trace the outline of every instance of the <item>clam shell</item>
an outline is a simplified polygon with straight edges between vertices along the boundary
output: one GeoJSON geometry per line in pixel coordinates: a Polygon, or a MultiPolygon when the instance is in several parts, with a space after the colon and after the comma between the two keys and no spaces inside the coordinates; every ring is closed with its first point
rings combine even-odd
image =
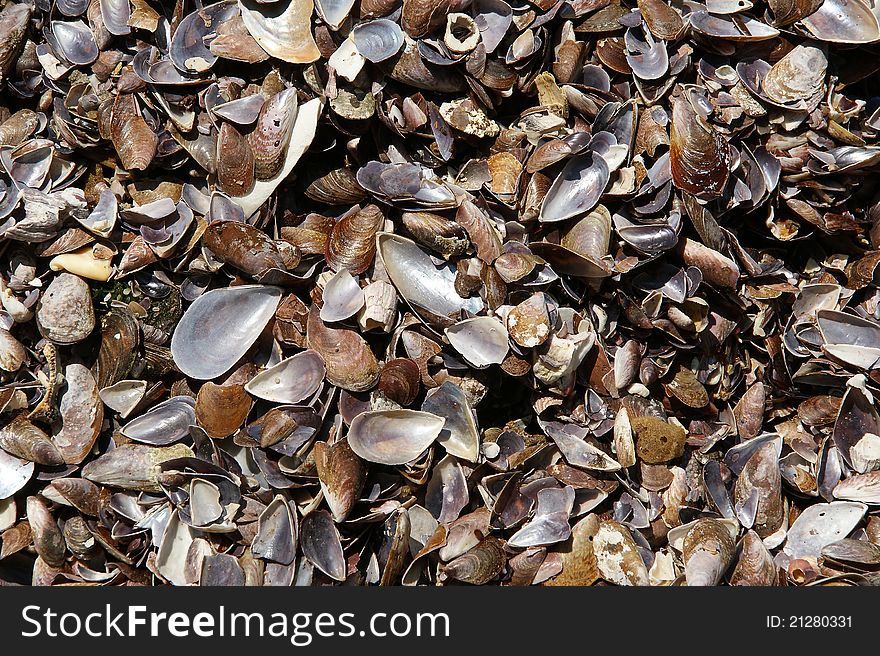
{"type": "Polygon", "coordinates": [[[311,397],[321,387],[325,374],[324,362],[316,351],[306,350],[286,359],[258,374],[245,385],[245,389],[254,396],[269,401],[286,404],[295,404],[311,397]]]}
{"type": "Polygon", "coordinates": [[[428,393],[421,407],[422,411],[429,412],[446,420],[437,440],[449,454],[475,463],[479,454],[480,437],[475,414],[466,395],[460,387],[449,381],[445,382],[428,393]]]}
{"type": "Polygon", "coordinates": [[[360,413],[351,423],[348,435],[349,444],[354,453],[366,461],[387,465],[402,465],[416,458],[432,444],[439,435],[445,423],[445,419],[432,413],[410,410],[382,410],[360,413]]]}
{"type": "Polygon", "coordinates": [[[284,0],[270,4],[260,3],[254,0],[239,0],[242,20],[249,33],[268,54],[283,61],[296,64],[308,64],[318,60],[320,53],[311,31],[311,17],[314,7],[314,0],[284,0]]]}
{"type": "Polygon", "coordinates": [[[464,310],[472,314],[478,313],[483,307],[482,301],[476,297],[465,299],[459,296],[455,290],[455,269],[448,265],[438,267],[432,261],[429,255],[412,241],[403,237],[387,233],[378,233],[376,239],[379,255],[391,281],[402,297],[418,311],[423,310],[429,313],[429,318],[435,317],[447,322],[464,310]]]}
{"type": "Polygon", "coordinates": [[[457,323],[445,329],[445,334],[451,344],[469,363],[478,368],[483,368],[503,362],[509,350],[509,336],[507,330],[501,322],[491,317],[474,317],[457,323]]]}
{"type": "Polygon", "coordinates": [[[827,504],[817,504],[807,507],[797,518],[789,528],[783,550],[792,559],[819,556],[825,546],[847,537],[859,523],[867,511],[867,505],[851,501],[835,501],[827,504]]]}
{"type": "Polygon", "coordinates": [[[368,390],[374,386],[379,376],[379,366],[374,354],[365,340],[355,331],[344,328],[331,328],[322,321],[317,310],[313,306],[309,313],[307,328],[307,340],[309,347],[318,353],[324,361],[328,382],[349,391],[356,392],[368,390]]]}
{"type": "Polygon", "coordinates": [[[342,321],[356,315],[364,306],[365,300],[364,293],[357,281],[346,269],[341,268],[327,281],[322,295],[323,305],[320,311],[320,318],[326,322],[342,321]]]}
{"type": "Polygon", "coordinates": [[[327,241],[325,254],[328,263],[335,272],[345,268],[352,275],[358,275],[364,272],[373,262],[376,250],[376,235],[384,223],[383,212],[375,205],[368,205],[352,214],[347,214],[335,224],[327,241]]]}
{"type": "Polygon", "coordinates": [[[245,391],[244,385],[229,383],[221,385],[206,381],[200,388],[196,398],[195,409],[195,416],[200,426],[204,428],[209,437],[216,438],[222,438],[231,435],[239,429],[245,421],[253,405],[253,401],[245,391]]]}
{"type": "Polygon", "coordinates": [[[281,290],[274,287],[254,285],[232,287],[210,291],[198,297],[183,315],[172,336],[171,350],[176,366],[186,375],[196,379],[207,380],[215,378],[226,372],[249,350],[274,314],[281,297],[281,290]]]}

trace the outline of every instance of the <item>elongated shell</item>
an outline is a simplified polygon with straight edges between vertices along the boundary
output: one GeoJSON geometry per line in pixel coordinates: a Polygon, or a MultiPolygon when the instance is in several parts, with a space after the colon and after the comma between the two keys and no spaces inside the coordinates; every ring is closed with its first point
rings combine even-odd
{"type": "Polygon", "coordinates": [[[483,540],[466,553],[454,559],[443,567],[440,575],[442,579],[453,579],[475,585],[484,585],[495,579],[504,571],[506,560],[502,541],[494,537],[490,537],[483,540]]]}
{"type": "Polygon", "coordinates": [[[741,543],[741,547],[739,559],[731,577],[731,585],[750,586],[772,586],[777,584],[777,569],[772,556],[763,543],[757,533],[751,530],[746,532],[741,543]]]}
{"type": "Polygon", "coordinates": [[[4,82],[16,63],[17,58],[23,44],[31,14],[32,8],[28,3],[7,3],[0,14],[0,82],[4,82]]]}
{"type": "Polygon", "coordinates": [[[735,550],[734,539],[729,528],[726,524],[714,519],[701,519],[695,523],[685,537],[682,550],[685,567],[685,574],[688,586],[712,586],[717,585],[732,560],[735,550]]]}
{"type": "Polygon", "coordinates": [[[685,92],[685,94],[674,99],[670,137],[670,160],[673,182],[677,187],[702,199],[711,199],[721,195],[726,184],[730,171],[730,149],[725,137],[715,130],[697,112],[693,103],[702,99],[696,92],[685,92]]]}
{"type": "Polygon", "coordinates": [[[255,165],[254,154],[248,139],[244,136],[230,123],[224,123],[220,128],[217,145],[218,158],[217,165],[217,182],[221,190],[232,196],[242,196],[253,188],[255,177],[254,169],[255,165]]]}
{"type": "Polygon", "coordinates": [[[156,135],[150,128],[139,112],[135,96],[129,93],[122,93],[117,96],[112,108],[111,137],[114,146],[120,158],[122,166],[127,170],[145,170],[152,161],[157,149],[158,139],[156,135]]]}
{"type": "Polygon", "coordinates": [[[263,104],[254,129],[247,137],[253,153],[255,178],[259,180],[269,180],[279,173],[284,165],[286,152],[291,138],[298,111],[296,89],[288,88],[276,94],[263,104]]]}

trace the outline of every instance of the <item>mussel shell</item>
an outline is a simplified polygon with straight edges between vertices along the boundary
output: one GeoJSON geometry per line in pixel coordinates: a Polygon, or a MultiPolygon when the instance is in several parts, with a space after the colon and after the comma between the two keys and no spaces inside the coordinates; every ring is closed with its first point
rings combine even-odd
{"type": "Polygon", "coordinates": [[[445,419],[431,413],[411,410],[379,410],[360,413],[352,420],[348,435],[348,442],[353,451],[361,458],[369,462],[387,465],[402,465],[415,459],[431,445],[439,435],[445,423],[445,419]]]}
{"type": "Polygon", "coordinates": [[[223,123],[219,132],[217,144],[218,159],[217,164],[217,182],[220,189],[231,196],[241,196],[252,190],[255,180],[255,161],[254,154],[248,139],[244,136],[230,123],[223,123]]]}
{"type": "Polygon", "coordinates": [[[327,241],[325,253],[328,265],[336,271],[346,269],[351,275],[360,275],[373,263],[376,251],[376,235],[384,223],[384,215],[377,205],[368,205],[352,214],[347,214],[335,224],[327,241]]]}
{"type": "Polygon", "coordinates": [[[368,343],[356,331],[345,328],[333,328],[328,326],[321,320],[318,310],[313,306],[309,313],[307,328],[307,340],[309,347],[318,353],[324,361],[328,382],[352,392],[366,391],[374,386],[379,377],[379,365],[368,343]]]}
{"type": "Polygon", "coordinates": [[[171,349],[175,364],[184,374],[193,378],[205,380],[216,378],[226,372],[249,350],[274,314],[282,295],[281,290],[275,287],[254,285],[232,287],[210,291],[198,297],[183,315],[172,336],[171,349]]]}
{"type": "Polygon", "coordinates": [[[262,231],[246,223],[235,221],[215,221],[208,225],[203,238],[204,245],[214,253],[219,260],[238,269],[255,278],[269,269],[287,269],[287,264],[284,257],[273,240],[262,231]]]}
{"type": "Polygon", "coordinates": [[[253,405],[253,401],[248,395],[242,385],[230,383],[219,385],[212,382],[206,382],[200,388],[196,398],[195,409],[195,416],[200,426],[204,428],[209,437],[216,438],[222,438],[234,434],[245,421],[253,405]]]}
{"type": "Polygon", "coordinates": [[[284,404],[295,404],[309,398],[320,388],[326,373],[323,360],[316,351],[306,350],[286,359],[258,374],[245,385],[245,389],[251,394],[261,399],[284,404]]]}
{"type": "Polygon", "coordinates": [[[673,100],[673,114],[670,136],[670,160],[673,183],[679,188],[700,198],[713,198],[721,195],[727,182],[730,171],[730,150],[726,139],[697,114],[690,99],[680,96],[673,100]]]}
{"type": "Polygon", "coordinates": [[[311,17],[314,7],[314,0],[287,0],[270,4],[261,3],[254,0],[239,0],[242,20],[249,33],[268,54],[283,61],[296,64],[310,64],[319,58],[320,52],[312,35],[311,17]]]}
{"type": "Polygon", "coordinates": [[[381,19],[359,24],[352,29],[350,36],[360,54],[370,62],[377,63],[387,60],[397,54],[404,45],[404,36],[399,26],[393,21],[386,19],[381,19]]]}
{"type": "MultiPolygon", "coordinates": [[[[291,139],[298,112],[298,106],[296,89],[290,88],[279,92],[263,104],[254,129],[248,136],[254,159],[255,175],[258,180],[269,180],[278,174],[284,165],[286,152],[291,139]]],[[[292,5],[299,0],[293,0],[292,5]]]]}
{"type": "Polygon", "coordinates": [[[58,21],[52,21],[51,26],[52,34],[62,56],[71,63],[78,66],[83,66],[93,63],[99,55],[99,50],[94,35],[87,25],[81,21],[68,22],[58,21]]]}

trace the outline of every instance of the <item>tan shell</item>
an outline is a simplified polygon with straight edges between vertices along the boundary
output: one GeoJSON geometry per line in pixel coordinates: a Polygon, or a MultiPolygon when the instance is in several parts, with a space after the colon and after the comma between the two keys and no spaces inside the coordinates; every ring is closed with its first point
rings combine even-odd
{"type": "Polygon", "coordinates": [[[225,122],[220,128],[217,145],[218,158],[217,163],[217,182],[220,189],[231,196],[242,196],[253,188],[255,177],[254,169],[255,163],[253,151],[247,138],[240,133],[231,123],[225,122]]]}
{"type": "Polygon", "coordinates": [[[373,263],[376,251],[376,235],[384,223],[383,212],[375,205],[368,205],[353,214],[348,214],[335,224],[326,245],[326,257],[328,263],[335,271],[345,267],[353,276],[362,273],[373,263]]]}
{"type": "Polygon", "coordinates": [[[307,328],[307,339],[309,347],[315,350],[323,359],[326,367],[328,381],[346,390],[354,392],[366,391],[374,386],[380,375],[378,362],[369,345],[357,332],[346,328],[330,328],[320,319],[318,310],[313,306],[309,314],[307,328]]]}
{"type": "Polygon", "coordinates": [[[290,88],[275,94],[262,106],[254,130],[248,134],[248,141],[252,150],[254,161],[254,172],[257,180],[271,180],[283,169],[287,149],[290,142],[298,112],[296,89],[290,88]]]}
{"type": "Polygon", "coordinates": [[[682,550],[686,579],[689,586],[712,586],[718,584],[730,563],[735,551],[734,539],[728,526],[720,521],[713,519],[700,519],[691,528],[685,537],[682,550]]]}
{"type": "Polygon", "coordinates": [[[541,345],[550,337],[551,331],[550,319],[547,311],[545,298],[543,292],[537,292],[509,311],[506,321],[507,329],[510,336],[516,343],[525,348],[530,348],[541,345]]]}
{"type": "Polygon", "coordinates": [[[599,572],[602,578],[611,583],[624,586],[649,586],[648,571],[629,529],[614,520],[601,520],[592,541],[599,572]]]}
{"type": "Polygon", "coordinates": [[[122,167],[128,170],[143,170],[147,168],[155,155],[158,142],[158,138],[140,114],[134,94],[124,93],[117,96],[113,104],[110,133],[113,144],[120,158],[122,167]]]}
{"type": "Polygon", "coordinates": [[[253,404],[251,397],[246,393],[243,385],[230,383],[218,385],[212,382],[205,382],[201,387],[196,398],[195,411],[196,419],[210,437],[215,438],[222,438],[233,434],[245,421],[253,404]]]}

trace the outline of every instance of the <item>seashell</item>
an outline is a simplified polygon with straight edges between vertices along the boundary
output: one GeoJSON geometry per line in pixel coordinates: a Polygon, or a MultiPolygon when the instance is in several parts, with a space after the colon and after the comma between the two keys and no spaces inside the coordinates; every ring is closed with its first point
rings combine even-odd
{"type": "Polygon", "coordinates": [[[60,273],[54,277],[41,296],[36,315],[38,325],[41,335],[58,344],[72,344],[83,340],[93,331],[95,324],[95,317],[89,287],[80,277],[67,273],[60,273]]]}
{"type": "Polygon", "coordinates": [[[479,453],[480,437],[475,414],[465,392],[459,387],[448,380],[428,393],[421,407],[422,411],[444,418],[445,422],[437,440],[450,455],[476,463],[479,453]]]}
{"type": "Polygon", "coordinates": [[[156,568],[161,576],[173,585],[182,586],[188,585],[186,573],[187,556],[195,538],[195,531],[179,519],[179,512],[176,510],[171,513],[162,536],[161,545],[156,556],[156,568]]]}
{"type": "Polygon", "coordinates": [[[334,205],[351,205],[359,203],[366,198],[366,193],[358,183],[355,174],[349,167],[335,169],[311,182],[305,192],[306,196],[314,201],[334,205]]]}
{"type": "Polygon", "coordinates": [[[795,4],[796,9],[787,13],[786,20],[798,15],[804,28],[816,39],[832,43],[851,44],[871,43],[880,39],[880,22],[869,6],[860,0],[829,0],[818,4],[811,2],[795,4]]]}
{"type": "Polygon", "coordinates": [[[493,537],[489,537],[482,540],[475,546],[462,555],[443,565],[440,574],[441,580],[455,580],[474,585],[483,585],[498,578],[505,569],[506,559],[502,541],[493,537]]]}
{"type": "Polygon", "coordinates": [[[368,205],[353,214],[347,214],[334,225],[327,243],[325,253],[328,264],[335,271],[346,268],[351,275],[358,275],[364,272],[373,262],[376,250],[376,235],[384,223],[383,212],[376,205],[368,205]]]}
{"type": "Polygon", "coordinates": [[[49,500],[59,504],[72,506],[82,513],[92,517],[97,517],[101,507],[101,489],[92,482],[79,478],[57,478],[52,480],[44,495],[49,500]]]}
{"type": "Polygon", "coordinates": [[[110,131],[113,144],[120,159],[122,167],[128,170],[144,170],[150,165],[156,153],[158,141],[156,134],[149,127],[141,114],[133,94],[126,93],[117,95],[113,105],[110,131]]]}
{"type": "Polygon", "coordinates": [[[636,436],[636,452],[640,460],[650,464],[660,464],[680,458],[683,454],[687,433],[680,427],[656,417],[646,416],[642,417],[632,417],[630,421],[633,431],[636,436]]]}
{"type": "Polygon", "coordinates": [[[118,202],[115,194],[109,190],[105,190],[101,192],[100,197],[93,210],[86,219],[79,219],[81,225],[91,232],[101,237],[106,238],[110,236],[116,224],[118,209],[118,202]]]}
{"type": "Polygon", "coordinates": [[[253,401],[245,391],[244,385],[229,383],[221,385],[206,381],[199,389],[197,396],[194,410],[196,419],[199,425],[204,428],[209,437],[217,439],[226,437],[236,432],[245,421],[253,405],[253,401]]]}
{"type": "Polygon", "coordinates": [[[625,33],[624,40],[626,61],[634,76],[641,80],[655,80],[664,76],[668,70],[669,62],[664,40],[655,40],[650,31],[630,27],[625,33]]]}
{"type": "Polygon", "coordinates": [[[107,31],[114,36],[124,36],[130,33],[131,30],[129,25],[132,15],[131,6],[129,2],[125,0],[100,0],[101,19],[107,31]]]}
{"type": "Polygon", "coordinates": [[[311,31],[311,17],[314,7],[314,0],[285,0],[279,3],[266,4],[251,0],[239,0],[239,6],[244,24],[250,34],[269,55],[286,62],[297,64],[308,64],[317,60],[320,54],[311,31]]]}
{"type": "Polygon", "coordinates": [[[330,513],[325,510],[319,510],[311,512],[303,517],[301,528],[301,539],[303,554],[312,564],[329,577],[338,581],[344,581],[347,574],[347,566],[338,530],[334,524],[330,513]]]}
{"type": "Polygon", "coordinates": [[[873,403],[866,396],[863,391],[856,387],[849,387],[841,402],[833,430],[832,437],[834,444],[846,463],[852,467],[859,473],[865,473],[870,467],[870,460],[864,457],[858,447],[864,442],[868,445],[875,441],[871,436],[880,435],[880,417],[873,403]]]}
{"type": "MultiPolygon", "coordinates": [[[[338,31],[348,16],[354,4],[354,0],[316,0],[315,8],[318,14],[331,30],[338,31]]],[[[364,16],[362,7],[362,16],[364,16]]]]}
{"type": "Polygon", "coordinates": [[[0,431],[0,448],[12,456],[34,463],[49,466],[56,466],[64,463],[63,457],[56,445],[43,431],[29,421],[22,415],[18,415],[3,427],[0,431]]]}
{"type": "Polygon", "coordinates": [[[13,70],[22,48],[28,28],[32,10],[30,5],[23,3],[7,3],[0,12],[0,82],[6,81],[13,70]]]}
{"type": "Polygon", "coordinates": [[[592,540],[593,547],[600,576],[605,580],[616,585],[627,586],[649,586],[648,571],[630,531],[623,525],[613,520],[600,520],[598,528],[592,540]]]}
{"type": "Polygon", "coordinates": [[[246,586],[245,574],[237,558],[229,554],[207,554],[203,560],[199,578],[199,585],[204,587],[223,586],[246,586]]]}
{"type": "Polygon", "coordinates": [[[706,407],[709,402],[709,396],[704,386],[698,380],[692,371],[683,367],[679,367],[674,376],[664,387],[669,394],[688,407],[697,409],[706,407]]]}
{"type": "Polygon", "coordinates": [[[814,13],[823,4],[818,0],[771,0],[768,4],[773,13],[774,18],[773,25],[777,27],[783,27],[791,24],[814,13]]]}
{"type": "Polygon", "coordinates": [[[446,455],[435,466],[427,487],[425,495],[425,505],[440,524],[447,524],[458,519],[461,512],[468,503],[468,486],[462,467],[454,456],[446,455]]]}
{"type": "Polygon", "coordinates": [[[735,262],[718,252],[696,241],[686,238],[679,240],[679,251],[685,264],[699,268],[705,281],[720,288],[735,289],[740,275],[739,268],[735,262]]]}
{"type": "Polygon", "coordinates": [[[18,146],[34,133],[38,127],[40,122],[39,117],[33,110],[23,109],[14,113],[0,124],[0,145],[7,146],[18,146]]]}
{"type": "Polygon", "coordinates": [[[607,164],[601,156],[591,151],[587,151],[570,159],[548,190],[541,207],[539,220],[546,222],[561,221],[587,212],[596,206],[610,179],[610,172],[607,164]]]}
{"type": "Polygon", "coordinates": [[[311,350],[306,350],[286,359],[258,374],[245,385],[247,392],[261,399],[284,404],[295,404],[311,397],[321,388],[325,374],[324,363],[319,354],[311,350]]]}
{"type": "Polygon", "coordinates": [[[713,586],[718,584],[731,562],[735,552],[734,540],[736,531],[732,531],[728,525],[718,520],[706,518],[696,521],[685,536],[682,548],[687,586],[713,586]]]}
{"type": "Polygon", "coordinates": [[[80,464],[92,449],[101,430],[104,414],[96,382],[90,371],[84,365],[73,363],[65,368],[64,376],[66,383],[59,400],[59,412],[61,420],[61,429],[54,434],[54,443],[66,464],[80,464]]]}
{"type": "Polygon", "coordinates": [[[124,379],[131,371],[141,343],[140,324],[128,308],[113,308],[102,318],[101,335],[101,341],[97,359],[92,369],[97,385],[101,389],[108,387],[124,379]]]}
{"type": "Polygon", "coordinates": [[[873,565],[880,564],[880,547],[865,540],[844,539],[825,546],[822,550],[822,557],[826,560],[832,560],[838,562],[852,563],[862,565],[873,565]]]}
{"type": "Polygon", "coordinates": [[[737,479],[734,493],[737,513],[740,520],[747,528],[753,528],[763,539],[776,532],[782,526],[785,511],[782,498],[782,479],[778,463],[781,447],[780,440],[764,443],[750,458],[737,479]],[[756,498],[753,514],[744,508],[752,503],[750,497],[756,498]],[[748,521],[742,521],[744,515],[748,515],[748,521]]]}
{"type": "Polygon", "coordinates": [[[448,259],[451,257],[463,255],[471,245],[467,233],[463,227],[457,223],[427,212],[404,212],[401,217],[404,225],[417,242],[448,259]]]}
{"type": "Polygon", "coordinates": [[[82,469],[82,477],[97,484],[131,490],[162,494],[162,488],[157,479],[162,463],[176,458],[193,457],[193,451],[188,447],[181,444],[159,447],[140,444],[127,444],[118,446],[85,465],[82,469]]]}
{"type": "Polygon", "coordinates": [[[689,14],[688,19],[693,30],[700,34],[710,37],[727,40],[735,43],[764,41],[779,36],[779,31],[772,27],[747,15],[736,15],[736,22],[731,16],[712,15],[705,11],[697,11],[689,14]]]}
{"type": "MultiPolygon", "coordinates": [[[[402,53],[394,61],[391,70],[388,74],[392,79],[415,88],[449,94],[461,92],[465,87],[465,83],[461,76],[450,71],[448,67],[429,66],[425,64],[419,52],[418,45],[413,41],[406,39],[402,53]]],[[[411,5],[419,5],[421,0],[411,0],[411,5]]],[[[402,27],[407,30],[405,23],[402,27]]]]}
{"type": "Polygon", "coordinates": [[[198,297],[182,316],[172,336],[171,350],[175,365],[186,375],[196,379],[207,380],[215,378],[226,372],[250,349],[274,314],[281,298],[280,288],[254,285],[232,287],[210,291],[198,297]]]}
{"type": "Polygon", "coordinates": [[[861,503],[850,501],[835,501],[827,504],[817,504],[807,507],[790,526],[783,549],[784,553],[793,559],[819,556],[825,546],[848,536],[859,523],[867,510],[867,506],[861,503]]]}
{"type": "MultiPolygon", "coordinates": [[[[16,457],[6,452],[0,444],[0,499],[9,499],[26,485],[33,475],[34,471],[34,462],[16,457]]],[[[0,429],[0,435],[4,434],[5,429],[0,429]]]]}
{"type": "Polygon", "coordinates": [[[318,312],[313,306],[309,313],[307,327],[307,340],[309,347],[318,353],[325,362],[327,380],[332,384],[352,392],[366,391],[374,386],[379,376],[379,366],[374,354],[365,340],[353,330],[342,328],[331,328],[321,320],[318,312]]]}
{"type": "Polygon", "coordinates": [[[380,19],[356,25],[352,30],[350,37],[358,51],[364,58],[373,63],[379,63],[396,55],[404,45],[404,34],[396,23],[387,19],[380,19]]]}
{"type": "Polygon", "coordinates": [[[575,467],[590,470],[614,472],[621,469],[621,465],[605,453],[585,440],[588,431],[575,425],[552,421],[539,421],[539,424],[544,431],[553,441],[567,463],[575,467]]]}
{"type": "Polygon", "coordinates": [[[28,354],[24,346],[7,330],[0,328],[0,369],[9,372],[16,372],[28,359],[28,354]]]}
{"type": "MultiPolygon", "coordinates": [[[[633,437],[633,433],[628,412],[623,406],[616,415],[613,430],[613,436],[614,450],[617,460],[623,468],[627,468],[636,464],[636,460],[635,443],[633,437]]],[[[643,467],[643,479],[645,478],[644,473],[644,464],[643,467]]]]}
{"type": "Polygon", "coordinates": [[[739,558],[730,580],[731,585],[748,586],[772,586],[777,585],[778,579],[777,569],[772,556],[756,532],[750,530],[745,533],[742,540],[739,558]]]}
{"type": "Polygon", "coordinates": [[[38,555],[51,566],[59,567],[64,564],[66,547],[63,535],[47,505],[39,496],[28,496],[26,503],[27,517],[33,536],[33,544],[38,555]]]}
{"type": "Polygon", "coordinates": [[[483,308],[483,302],[478,298],[463,299],[455,290],[455,269],[449,265],[438,267],[432,261],[429,255],[409,239],[388,233],[377,233],[376,240],[378,252],[389,278],[403,298],[418,311],[423,311],[428,315],[428,319],[448,323],[452,317],[456,317],[464,310],[469,313],[476,314],[483,308]]]}
{"type": "Polygon", "coordinates": [[[506,325],[509,334],[513,341],[525,348],[532,348],[543,344],[549,337],[551,333],[551,325],[543,292],[537,292],[510,310],[507,316],[506,325]]]}
{"type": "MultiPolygon", "coordinates": [[[[410,405],[414,402],[420,391],[420,371],[416,362],[408,358],[394,358],[385,363],[381,369],[377,389],[383,396],[400,405],[405,407],[410,405]]],[[[432,411],[423,407],[423,410],[432,411]]]]}
{"type": "Polygon", "coordinates": [[[324,442],[316,442],[314,448],[314,457],[321,488],[331,510],[334,522],[341,522],[345,520],[358,500],[366,480],[366,468],[350,447],[347,440],[343,439],[330,445],[324,442]]]}
{"type": "MultiPolygon", "coordinates": [[[[285,164],[285,156],[289,146],[297,120],[299,111],[296,90],[291,87],[276,94],[263,104],[253,130],[247,138],[253,153],[255,176],[257,180],[270,180],[278,176],[285,164]]],[[[304,0],[290,0],[292,5],[304,0]]]]}
{"type": "Polygon", "coordinates": [[[236,0],[223,0],[190,13],[178,23],[171,40],[169,55],[176,68],[185,73],[198,74],[209,71],[218,58],[210,49],[212,36],[216,31],[216,26],[228,21],[240,13],[236,0]]]}
{"type": "Polygon", "coordinates": [[[219,260],[240,270],[253,277],[258,277],[270,269],[287,269],[289,264],[297,265],[296,259],[292,260],[281,252],[276,243],[260,230],[248,224],[235,221],[215,221],[207,226],[204,235],[204,245],[214,253],[219,260]]]}
{"type": "Polygon", "coordinates": [[[880,504],[880,471],[875,470],[865,473],[852,476],[841,481],[834,487],[833,492],[834,498],[861,502],[871,505],[875,505],[880,504]]]}
{"type": "MultiPolygon", "coordinates": [[[[559,338],[554,334],[540,349],[536,349],[533,370],[535,377],[543,384],[563,388],[568,387],[578,367],[595,344],[595,333],[591,330],[579,332],[566,338],[559,338]]],[[[582,322],[582,326],[588,322],[582,322]]]]}
{"type": "Polygon", "coordinates": [[[764,384],[758,381],[746,391],[737,403],[734,409],[734,414],[738,430],[741,437],[746,440],[756,437],[761,431],[763,421],[766,398],[764,384]]]}
{"type": "Polygon", "coordinates": [[[218,154],[217,167],[217,184],[220,189],[231,196],[242,196],[253,188],[255,177],[254,169],[255,163],[254,153],[247,138],[240,133],[231,123],[226,122],[220,127],[217,145],[218,154]]]}
{"type": "Polygon", "coordinates": [[[124,436],[134,441],[159,446],[164,446],[181,440],[189,435],[191,426],[196,425],[195,402],[190,396],[176,396],[157,405],[144,414],[129,422],[122,427],[120,431],[124,436]]]}
{"type": "Polygon", "coordinates": [[[355,278],[350,275],[346,269],[340,268],[327,282],[324,288],[322,296],[323,304],[320,311],[320,318],[326,322],[333,322],[342,321],[351,317],[360,311],[364,306],[365,300],[363,291],[355,278]]]}
{"type": "Polygon", "coordinates": [[[432,444],[439,435],[445,423],[445,419],[431,413],[411,410],[380,410],[365,412],[357,415],[351,423],[348,435],[348,441],[351,448],[359,457],[367,461],[387,465],[402,465],[415,459],[432,444]]]}
{"type": "Polygon", "coordinates": [[[814,99],[823,95],[825,77],[827,66],[827,59],[823,49],[808,45],[800,44],[790,51],[769,70],[761,82],[761,90],[771,101],[799,109],[809,110],[814,104],[814,99]]]}
{"type": "Polygon", "coordinates": [[[63,57],[72,64],[76,66],[84,66],[92,63],[98,58],[99,50],[94,34],[83,21],[51,21],[50,27],[53,38],[53,48],[63,57]]]}
{"type": "Polygon", "coordinates": [[[569,486],[562,488],[546,488],[537,492],[537,505],[533,518],[528,522],[507,541],[509,545],[515,547],[525,547],[547,545],[567,540],[572,535],[568,520],[572,510],[574,501],[574,489],[569,486]]]}
{"type": "Polygon", "coordinates": [[[446,46],[453,55],[459,55],[471,52],[476,48],[480,40],[480,30],[476,22],[466,14],[453,12],[446,15],[446,25],[443,39],[446,46]]]}
{"type": "Polygon", "coordinates": [[[71,252],[57,255],[50,260],[49,266],[52,271],[64,271],[90,280],[107,281],[111,277],[113,270],[110,257],[97,257],[96,253],[100,253],[99,247],[87,246],[71,252]]]}
{"type": "Polygon", "coordinates": [[[461,321],[445,329],[445,334],[451,345],[472,365],[478,368],[484,368],[493,364],[499,364],[503,361],[509,350],[509,336],[507,330],[502,323],[491,317],[476,317],[461,321]]]}
{"type": "Polygon", "coordinates": [[[298,534],[295,510],[291,508],[289,504],[283,496],[277,495],[259,516],[257,532],[251,543],[251,550],[256,557],[286,565],[293,562],[296,555],[298,534]]]}
{"type": "Polygon", "coordinates": [[[640,0],[638,4],[639,10],[646,25],[655,38],[669,41],[675,41],[684,29],[684,23],[678,12],[663,0],[640,0]]]}
{"type": "Polygon", "coordinates": [[[364,305],[357,315],[357,320],[360,327],[363,331],[378,330],[388,333],[392,330],[397,317],[397,293],[392,284],[384,281],[378,280],[369,284],[363,289],[364,305]]]}
{"type": "Polygon", "coordinates": [[[670,161],[673,181],[676,187],[701,199],[711,199],[720,196],[723,191],[730,173],[730,149],[725,137],[713,129],[698,112],[697,108],[706,101],[695,91],[686,91],[683,95],[674,99],[670,135],[670,161]]]}

